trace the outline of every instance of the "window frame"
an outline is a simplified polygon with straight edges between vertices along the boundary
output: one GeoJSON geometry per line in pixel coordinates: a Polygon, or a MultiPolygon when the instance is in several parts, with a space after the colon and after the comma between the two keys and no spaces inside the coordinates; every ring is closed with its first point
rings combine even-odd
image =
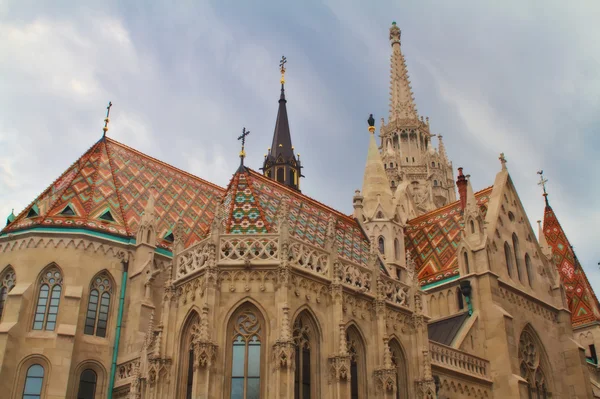
{"type": "Polygon", "coordinates": [[[105,269],[92,278],[89,289],[87,305],[85,313],[83,331],[84,335],[97,337],[100,338],[109,338],[110,329],[108,328],[111,317],[111,306],[113,302],[115,287],[114,279],[112,277],[105,269]],[[94,311],[94,321],[92,325],[88,325],[88,321],[90,319],[90,308],[93,291],[97,292],[97,297],[96,308],[94,311]],[[102,313],[106,315],[105,321],[104,334],[103,336],[98,334],[99,325],[102,313]],[[108,297],[108,305],[102,305],[102,300],[106,294],[108,297]],[[92,327],[92,333],[87,333],[88,327],[92,327]],[[101,312],[103,306],[107,307],[106,312],[101,312]],[[108,288],[106,287],[107,283],[108,281],[108,288]]]}
{"type": "Polygon", "coordinates": [[[93,385],[93,393],[91,399],[95,398],[98,390],[98,373],[92,368],[86,368],[78,374],[79,376],[77,391],[76,398],[79,399],[89,399],[91,398],[82,398],[80,395],[82,382],[85,383],[92,383],[89,381],[83,381],[83,377],[84,373],[89,372],[93,373],[94,378],[93,385]]]}
{"type": "Polygon", "coordinates": [[[24,392],[27,372],[32,365],[40,365],[44,370],[44,376],[40,398],[44,398],[46,397],[48,381],[51,381],[51,372],[50,363],[46,357],[42,355],[31,355],[22,360],[17,369],[17,377],[14,382],[13,389],[13,393],[11,397],[16,398],[22,398],[24,392]]]}
{"type": "MultiPolygon", "coordinates": [[[[259,397],[266,396],[268,381],[267,353],[268,339],[267,323],[263,314],[253,303],[248,302],[240,306],[233,312],[229,318],[226,330],[225,373],[225,381],[224,398],[231,398],[233,367],[233,349],[234,337],[236,337],[235,326],[241,315],[245,313],[251,313],[255,316],[260,327],[258,332],[260,345],[259,388],[259,397]]],[[[245,346],[244,371],[244,390],[243,399],[246,395],[247,379],[255,377],[248,377],[248,356],[249,346],[247,342],[245,346]]]]}
{"type": "Polygon", "coordinates": [[[1,322],[6,306],[6,302],[8,298],[8,295],[12,289],[16,286],[17,280],[16,273],[14,269],[11,265],[7,265],[4,269],[0,274],[0,320],[1,322]],[[12,278],[9,277],[12,276],[12,278]]]}
{"type": "Polygon", "coordinates": [[[35,301],[33,301],[34,310],[32,313],[32,321],[30,324],[31,331],[46,331],[55,332],[58,324],[58,317],[60,308],[60,304],[64,291],[63,286],[64,275],[61,269],[55,264],[51,264],[43,269],[39,276],[38,274],[35,301]],[[54,325],[52,329],[47,329],[48,321],[48,316],[52,314],[50,312],[53,299],[58,299],[54,321],[53,320],[54,325]],[[48,294],[46,298],[41,298],[42,289],[44,286],[48,286],[48,294]],[[40,313],[40,306],[44,306],[43,319],[40,321],[35,320],[40,313]],[[55,288],[61,288],[57,298],[52,297],[55,288]],[[40,305],[41,299],[46,299],[45,305],[40,305]],[[36,328],[36,323],[42,322],[41,328],[36,328]],[[55,273],[60,273],[58,278],[55,273]],[[53,278],[58,280],[51,282],[53,278]],[[51,277],[47,275],[51,273],[51,277]]]}

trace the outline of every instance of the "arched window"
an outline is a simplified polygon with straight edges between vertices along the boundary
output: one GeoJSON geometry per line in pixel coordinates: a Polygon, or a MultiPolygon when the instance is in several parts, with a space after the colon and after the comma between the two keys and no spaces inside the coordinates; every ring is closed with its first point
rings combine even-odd
{"type": "Polygon", "coordinates": [[[348,351],[351,357],[350,372],[351,384],[351,394],[350,399],[361,399],[365,397],[366,393],[365,391],[366,383],[365,355],[364,344],[358,331],[355,326],[350,326],[347,330],[346,336],[348,351]]]}
{"type": "Polygon", "coordinates": [[[435,167],[435,162],[431,162],[431,166],[434,167],[435,167]]]}
{"type": "Polygon", "coordinates": [[[198,336],[200,327],[200,317],[196,311],[191,311],[183,325],[182,330],[179,353],[181,354],[179,361],[178,393],[176,397],[182,397],[187,399],[191,399],[193,396],[194,366],[194,339],[198,336]]]}
{"type": "Polygon", "coordinates": [[[292,187],[296,187],[296,182],[295,171],[292,169],[290,169],[289,172],[289,177],[290,181],[289,183],[292,187]]]}
{"type": "Polygon", "coordinates": [[[525,256],[525,260],[526,270],[529,286],[532,287],[533,285],[533,280],[534,276],[533,272],[530,258],[528,254],[526,252],[525,256]]]}
{"type": "Polygon", "coordinates": [[[378,247],[379,251],[383,256],[385,252],[385,240],[383,236],[379,236],[378,241],[378,247]]]}
{"type": "Polygon", "coordinates": [[[434,180],[433,184],[434,186],[438,186],[438,181],[436,180],[434,180]]]}
{"type": "Polygon", "coordinates": [[[297,318],[294,324],[293,335],[294,342],[296,346],[295,353],[294,399],[308,399],[317,397],[318,393],[316,386],[319,377],[317,368],[318,364],[318,335],[316,325],[308,312],[303,311],[297,318]]]}
{"type": "Polygon", "coordinates": [[[277,167],[277,181],[281,183],[285,183],[284,169],[283,167],[279,167],[278,169],[277,167]]]}
{"type": "Polygon", "coordinates": [[[456,292],[458,309],[461,310],[465,309],[464,308],[464,304],[463,295],[459,287],[457,287],[456,292]]]}
{"type": "Polygon", "coordinates": [[[51,267],[44,272],[41,277],[38,298],[33,325],[33,330],[43,330],[54,331],[56,324],[57,316],[62,289],[62,277],[61,273],[57,267],[51,267]]]}
{"type": "Polygon", "coordinates": [[[232,399],[252,399],[261,397],[261,359],[262,355],[261,348],[261,343],[264,339],[263,334],[263,326],[256,310],[249,307],[245,307],[233,316],[231,332],[231,356],[230,393],[229,397],[232,399]]]}
{"type": "Polygon", "coordinates": [[[552,397],[550,390],[550,382],[546,380],[543,365],[547,364],[547,361],[536,338],[528,331],[524,330],[521,335],[519,342],[519,353],[520,371],[521,377],[527,381],[528,398],[546,399],[552,397]]]}
{"type": "Polygon", "coordinates": [[[104,272],[94,278],[91,287],[88,303],[84,333],[88,335],[94,335],[105,338],[106,334],[112,289],[111,280],[104,272]]]}
{"type": "Polygon", "coordinates": [[[401,259],[401,252],[400,243],[398,239],[396,238],[394,241],[394,251],[396,261],[401,259]]]}
{"type": "Polygon", "coordinates": [[[518,280],[522,282],[521,264],[519,256],[520,251],[519,248],[519,243],[517,235],[513,232],[512,237],[513,246],[515,261],[515,265],[517,270],[518,280]]]}
{"type": "Polygon", "coordinates": [[[470,273],[469,261],[467,252],[465,250],[463,253],[463,257],[465,268],[465,273],[468,274],[470,273]]]}
{"type": "Polygon", "coordinates": [[[470,225],[471,233],[474,234],[475,232],[475,225],[473,220],[470,220],[470,225]]]}
{"type": "Polygon", "coordinates": [[[25,381],[23,395],[23,399],[40,399],[42,391],[43,386],[44,374],[44,368],[38,364],[34,364],[28,368],[25,381]]]}
{"type": "Polygon", "coordinates": [[[16,276],[14,270],[9,265],[3,272],[0,276],[0,321],[2,318],[3,312],[5,305],[6,299],[8,294],[16,284],[16,276]]]}
{"type": "Polygon", "coordinates": [[[90,369],[85,369],[82,373],[80,377],[77,399],[94,399],[95,395],[97,379],[97,375],[94,371],[90,369]]]}
{"type": "Polygon", "coordinates": [[[408,399],[408,385],[407,364],[404,352],[401,347],[399,343],[396,339],[392,339],[389,343],[391,353],[392,361],[392,365],[396,370],[396,399],[408,399]]]}
{"type": "Polygon", "coordinates": [[[506,241],[504,244],[504,248],[506,265],[509,277],[511,277],[512,279],[513,269],[512,258],[511,249],[508,243],[506,241]]]}

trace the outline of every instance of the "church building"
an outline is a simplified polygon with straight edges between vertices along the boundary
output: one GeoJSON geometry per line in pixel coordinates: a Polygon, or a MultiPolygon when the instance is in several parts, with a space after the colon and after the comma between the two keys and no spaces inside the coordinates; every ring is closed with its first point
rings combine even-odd
{"type": "Polygon", "coordinates": [[[394,22],[389,30],[391,61],[389,115],[377,125],[372,114],[359,134],[370,135],[362,188],[352,196],[353,214],[347,215],[301,193],[302,163],[293,146],[285,88],[285,57],[281,63],[281,87],[272,144],[260,168],[245,164],[245,128],[241,137],[240,165],[225,188],[153,158],[108,137],[108,112],[102,137],[17,215],[11,214],[0,234],[0,390],[2,398],[25,399],[175,398],[180,399],[311,399],[587,398],[600,397],[600,372],[595,344],[600,342],[600,305],[546,194],[544,177],[540,175],[545,209],[536,233],[525,212],[502,153],[495,181],[475,192],[468,171],[455,167],[429,119],[418,114],[401,45],[400,29],[394,22]]]}

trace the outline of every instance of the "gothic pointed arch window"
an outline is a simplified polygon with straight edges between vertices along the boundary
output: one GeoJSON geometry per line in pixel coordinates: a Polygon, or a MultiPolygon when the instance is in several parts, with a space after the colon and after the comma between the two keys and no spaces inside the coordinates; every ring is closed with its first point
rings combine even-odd
{"type": "Polygon", "coordinates": [[[469,260],[468,255],[466,251],[464,251],[463,254],[463,260],[465,268],[465,273],[467,274],[471,273],[470,272],[469,260]]]}
{"type": "Polygon", "coordinates": [[[456,288],[457,305],[459,310],[464,310],[464,302],[463,295],[459,287],[456,288]]]}
{"type": "Polygon", "coordinates": [[[39,278],[38,296],[32,330],[41,330],[54,331],[56,324],[60,301],[61,297],[63,280],[61,272],[57,266],[51,265],[44,270],[39,278]]]}
{"type": "Polygon", "coordinates": [[[318,391],[315,386],[318,380],[318,347],[319,343],[316,324],[310,314],[304,311],[297,316],[293,329],[293,337],[295,345],[295,365],[294,388],[294,399],[308,399],[318,397],[318,391]]]}
{"type": "Polygon", "coordinates": [[[0,320],[1,322],[6,301],[8,294],[16,284],[16,275],[14,270],[11,266],[7,266],[0,274],[0,320]]]}
{"type": "Polygon", "coordinates": [[[278,167],[276,170],[277,177],[277,181],[280,183],[285,183],[285,172],[283,167],[278,167]]]}
{"type": "Polygon", "coordinates": [[[551,398],[550,382],[546,377],[545,371],[548,371],[549,365],[544,353],[542,346],[537,338],[532,332],[525,329],[521,334],[519,342],[519,353],[520,373],[521,377],[527,381],[527,398],[532,399],[542,399],[551,398]]]}
{"type": "Polygon", "coordinates": [[[408,364],[403,350],[400,344],[396,339],[392,339],[389,343],[392,365],[396,371],[396,395],[395,399],[408,399],[408,364]]]}
{"type": "Polygon", "coordinates": [[[513,276],[513,261],[512,254],[510,246],[506,241],[504,244],[505,259],[508,275],[511,279],[513,276]]]}
{"type": "Polygon", "coordinates": [[[84,334],[89,335],[95,335],[99,337],[106,337],[107,328],[111,299],[113,288],[112,280],[106,272],[102,273],[94,277],[91,284],[84,330],[84,334]]]}
{"type": "Polygon", "coordinates": [[[181,353],[179,364],[179,377],[178,381],[179,391],[178,397],[183,397],[187,399],[191,399],[193,395],[194,367],[194,362],[195,358],[194,353],[194,341],[199,332],[200,318],[197,312],[192,310],[188,316],[182,326],[182,331],[179,354],[181,353]]]}
{"type": "Polygon", "coordinates": [[[233,314],[229,324],[228,332],[229,336],[228,345],[228,365],[229,395],[230,399],[259,399],[266,388],[261,385],[261,377],[263,373],[264,356],[265,324],[259,311],[253,305],[245,304],[233,314]]]}
{"type": "Polygon", "coordinates": [[[517,271],[518,281],[523,282],[522,278],[522,274],[520,258],[519,253],[520,255],[519,241],[517,236],[515,232],[512,235],[513,248],[515,261],[515,266],[517,271]]]}
{"type": "Polygon", "coordinates": [[[533,283],[534,275],[530,257],[526,252],[525,257],[526,272],[527,276],[529,287],[533,287],[533,283]]]}
{"type": "Polygon", "coordinates": [[[385,253],[385,240],[383,236],[379,236],[378,241],[378,249],[380,253],[380,254],[384,255],[385,253]]]}
{"type": "Polygon", "coordinates": [[[348,351],[351,357],[350,360],[350,390],[351,392],[350,399],[362,399],[366,397],[366,363],[365,354],[366,354],[364,342],[359,332],[356,327],[352,325],[346,329],[346,336],[348,351]]]}

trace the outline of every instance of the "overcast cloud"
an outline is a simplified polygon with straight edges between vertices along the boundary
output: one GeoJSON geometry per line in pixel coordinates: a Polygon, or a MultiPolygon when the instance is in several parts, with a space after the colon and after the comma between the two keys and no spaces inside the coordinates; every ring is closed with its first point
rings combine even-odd
{"type": "Polygon", "coordinates": [[[542,167],[549,180],[550,201],[596,289],[600,287],[598,239],[598,195],[600,104],[600,3],[593,1],[563,2],[559,1],[447,2],[261,1],[73,1],[7,0],[0,2],[0,215],[19,212],[101,136],[106,103],[112,101],[110,137],[224,187],[239,163],[237,137],[244,126],[252,132],[247,141],[248,165],[258,170],[273,133],[279,92],[278,62],[283,53],[289,59],[286,88],[293,143],[304,164],[303,192],[348,214],[353,193],[361,185],[368,140],[365,121],[369,114],[388,119],[389,57],[388,28],[394,19],[402,29],[402,42],[420,115],[429,116],[433,132],[442,134],[451,160],[471,175],[475,191],[491,185],[499,168],[498,153],[505,152],[510,172],[532,224],[543,217],[543,201],[536,171],[542,167]]]}

